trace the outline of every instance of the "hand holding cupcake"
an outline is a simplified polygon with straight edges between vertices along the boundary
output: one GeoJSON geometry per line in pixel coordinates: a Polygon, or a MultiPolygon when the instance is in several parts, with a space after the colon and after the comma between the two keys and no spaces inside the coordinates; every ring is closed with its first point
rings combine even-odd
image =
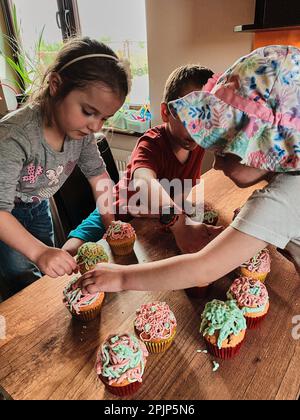
{"type": "Polygon", "coordinates": [[[101,245],[97,243],[87,242],[80,246],[77,253],[77,261],[79,268],[81,274],[82,274],[95,268],[96,264],[100,263],[104,263],[108,262],[108,257],[104,249],[101,245]]]}
{"type": "Polygon", "coordinates": [[[105,296],[103,292],[99,292],[94,294],[83,295],[80,288],[73,289],[73,285],[78,279],[74,279],[66,287],[63,292],[63,302],[74,318],[76,318],[82,321],[89,321],[95,319],[99,315],[104,297],[105,296]]]}

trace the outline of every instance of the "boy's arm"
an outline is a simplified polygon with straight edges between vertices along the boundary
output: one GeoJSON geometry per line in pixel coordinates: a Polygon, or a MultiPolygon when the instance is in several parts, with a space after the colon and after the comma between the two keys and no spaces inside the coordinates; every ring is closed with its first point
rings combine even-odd
{"type": "Polygon", "coordinates": [[[105,232],[105,228],[102,222],[101,217],[97,208],[88,216],[88,217],[81,222],[82,223],[69,233],[68,239],[62,248],[68,252],[73,256],[76,255],[78,248],[85,242],[96,242],[100,240],[103,236],[105,232]]]}
{"type": "Polygon", "coordinates": [[[93,293],[97,291],[146,290],[173,290],[206,285],[217,280],[230,272],[252,257],[267,245],[267,243],[256,238],[238,231],[231,227],[229,227],[203,249],[195,254],[189,254],[178,256],[155,262],[143,264],[126,266],[99,264],[96,269],[86,274],[79,279],[77,283],[85,292],[93,293]]]}
{"type": "Polygon", "coordinates": [[[102,175],[89,178],[89,182],[91,186],[98,210],[101,216],[102,221],[104,225],[105,229],[107,229],[111,223],[115,219],[113,207],[113,182],[106,171],[102,175]]]}
{"type": "Polygon", "coordinates": [[[155,171],[148,168],[141,168],[136,169],[133,175],[134,190],[139,191],[139,196],[141,200],[141,206],[135,209],[135,208],[129,205],[128,207],[130,212],[133,216],[154,217],[159,217],[160,209],[164,206],[175,206],[175,204],[169,195],[166,191],[161,185],[157,179],[155,171]]]}

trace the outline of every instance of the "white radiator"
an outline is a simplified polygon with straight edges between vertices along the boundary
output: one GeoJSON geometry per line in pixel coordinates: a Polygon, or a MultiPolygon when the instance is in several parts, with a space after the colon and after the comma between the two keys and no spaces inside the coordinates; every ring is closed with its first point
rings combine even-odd
{"type": "Polygon", "coordinates": [[[111,151],[113,155],[117,168],[118,169],[120,178],[121,178],[126,170],[127,165],[129,162],[131,154],[131,152],[126,150],[111,148],[111,151]]]}

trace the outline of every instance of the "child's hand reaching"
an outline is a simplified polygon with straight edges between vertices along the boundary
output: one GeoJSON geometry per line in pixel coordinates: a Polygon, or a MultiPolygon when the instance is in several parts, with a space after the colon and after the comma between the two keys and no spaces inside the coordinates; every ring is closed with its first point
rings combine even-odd
{"type": "Polygon", "coordinates": [[[86,273],[81,277],[73,285],[73,289],[80,288],[82,289],[83,294],[91,294],[102,291],[103,292],[115,292],[124,290],[123,287],[123,282],[124,272],[126,268],[125,266],[113,264],[105,263],[106,264],[97,264],[96,268],[86,273]]]}
{"type": "Polygon", "coordinates": [[[216,226],[218,227],[207,225],[202,223],[198,224],[193,224],[189,225],[184,223],[175,224],[172,230],[178,247],[182,253],[192,253],[200,251],[203,248],[224,230],[224,226],[216,226]]]}
{"type": "Polygon", "coordinates": [[[73,257],[67,252],[58,248],[46,247],[37,257],[34,262],[39,268],[41,272],[54,278],[65,275],[66,274],[70,275],[78,272],[78,267],[73,257]]]}

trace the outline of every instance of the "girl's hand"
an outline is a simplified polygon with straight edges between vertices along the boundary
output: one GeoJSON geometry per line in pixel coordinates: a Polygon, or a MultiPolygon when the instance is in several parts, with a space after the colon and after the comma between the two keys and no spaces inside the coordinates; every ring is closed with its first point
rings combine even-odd
{"type": "Polygon", "coordinates": [[[105,263],[97,264],[95,269],[88,272],[78,279],[78,281],[73,284],[73,289],[80,288],[82,289],[83,294],[92,294],[98,292],[115,292],[124,290],[124,275],[126,267],[120,265],[105,263]]]}
{"type": "Polygon", "coordinates": [[[178,226],[176,222],[172,230],[178,247],[182,253],[194,253],[199,251],[203,248],[224,230],[224,226],[216,226],[218,227],[207,225],[202,223],[198,224],[186,224],[179,221],[178,226]]]}
{"type": "Polygon", "coordinates": [[[55,278],[66,274],[70,275],[78,272],[78,267],[75,261],[71,255],[67,252],[58,248],[46,247],[37,257],[33,262],[39,267],[40,271],[49,276],[55,278]]]}

